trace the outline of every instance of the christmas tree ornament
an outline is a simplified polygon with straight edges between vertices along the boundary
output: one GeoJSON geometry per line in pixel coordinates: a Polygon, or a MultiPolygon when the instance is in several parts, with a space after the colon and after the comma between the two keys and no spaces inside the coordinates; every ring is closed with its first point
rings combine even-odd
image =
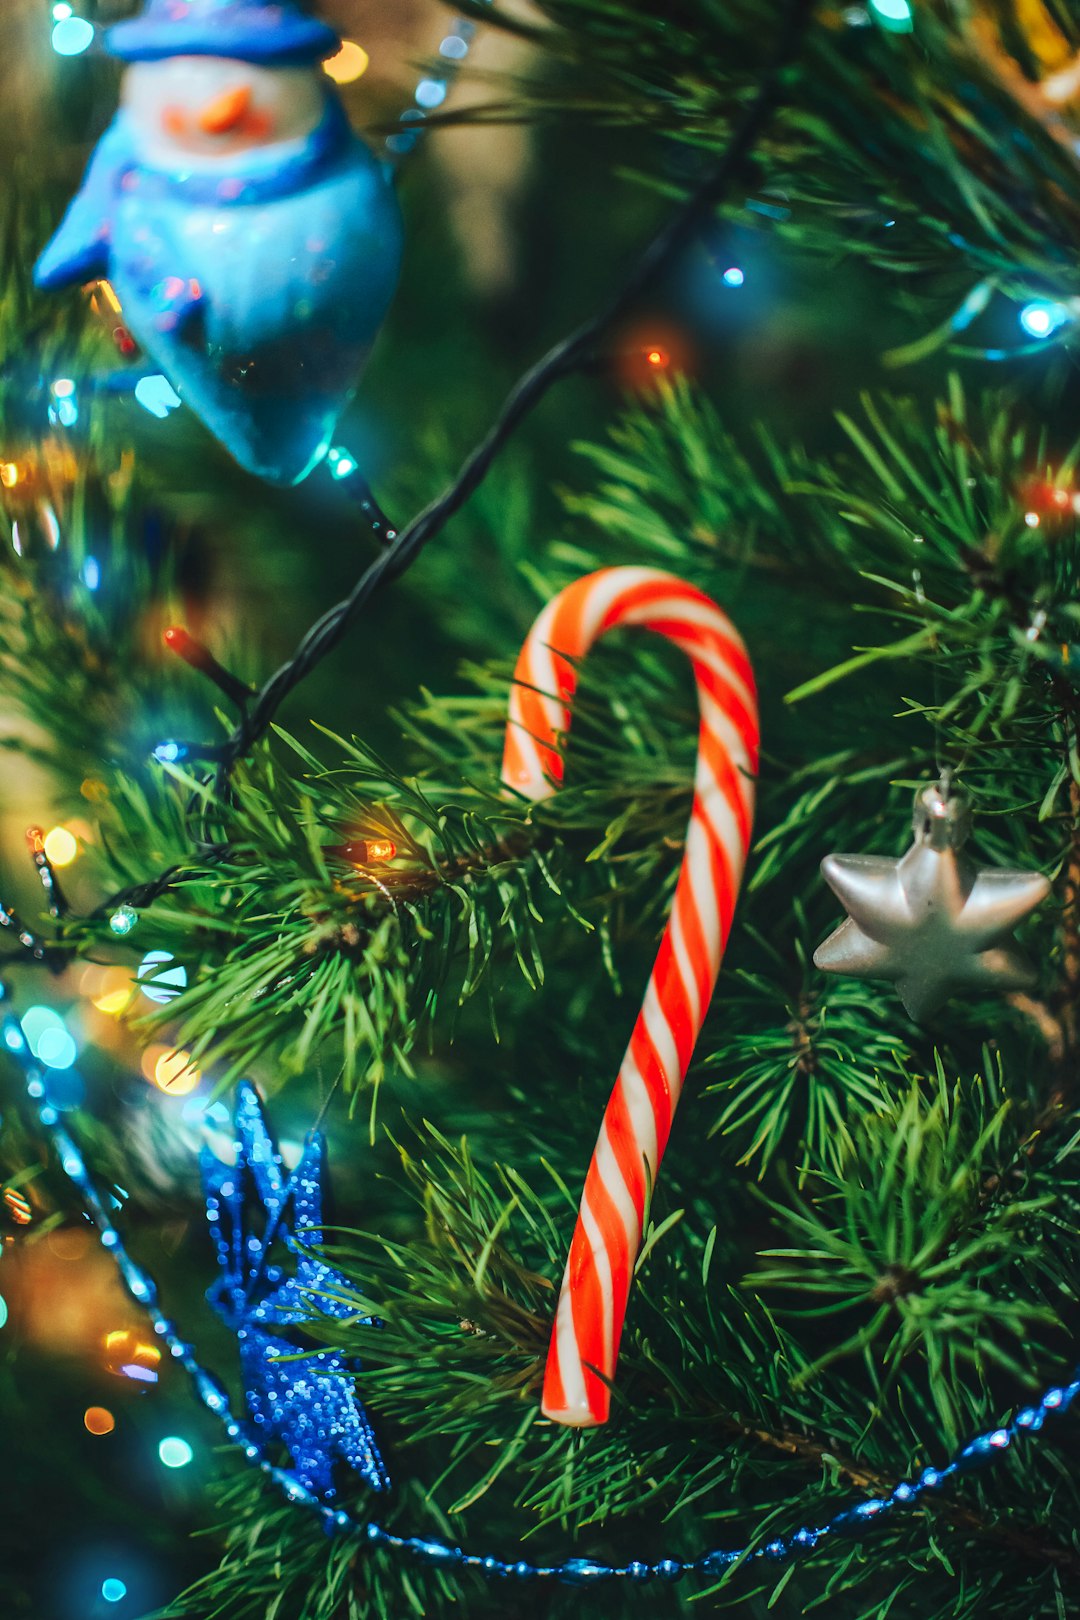
{"type": "Polygon", "coordinates": [[[562,781],[563,764],[557,743],[569,726],[576,679],[574,665],[606,631],[632,625],[653,630],[688,654],[696,677],[701,719],[693,804],[672,910],[630,1042],[611,1095],[587,1176],[561,1291],[545,1375],[543,1412],[566,1426],[592,1426],[606,1421],[633,1269],[642,1239],[647,1187],[655,1181],[691,1055],[712,995],[731,925],[751,832],[759,733],[753,672],[743,642],[729,620],[709,597],[674,576],[647,568],[611,568],[586,576],[560,593],[541,614],[528,635],[516,667],[503,765],[504,784],[534,802],[550,796],[562,781]]]}
{"type": "Polygon", "coordinates": [[[1011,936],[1011,931],[1049,895],[1050,883],[1041,873],[977,868],[963,850],[970,826],[969,804],[946,777],[916,793],[913,845],[901,859],[856,855],[829,855],[822,863],[822,873],[850,916],[815,952],[815,965],[827,972],[894,983],[907,1013],[918,1022],[929,1018],[955,994],[1030,989],[1037,980],[1037,969],[1011,936]]]}
{"type": "Polygon", "coordinates": [[[47,289],[107,277],[123,313],[123,323],[157,368],[242,466],[273,483],[299,483],[326,454],[392,296],[400,265],[403,229],[387,169],[354,134],[320,62],[340,48],[339,36],[286,0],[150,0],[144,14],[109,31],[108,49],[126,62],[120,112],[98,145],[79,192],[35,270],[38,285],[47,289]]]}
{"type": "Polygon", "coordinates": [[[359,1317],[348,1301],[348,1283],[315,1252],[322,1241],[322,1181],[325,1151],[322,1136],[311,1134],[292,1173],[286,1173],[253,1086],[241,1083],[235,1105],[236,1164],[225,1165],[206,1147],[202,1153],[202,1169],[208,1219],[223,1276],[207,1297],[238,1338],[247,1407],[263,1438],[283,1442],[293,1458],[296,1475],[308,1491],[326,1501],[334,1498],[334,1463],[343,1461],[378,1491],[390,1483],[368,1417],[357,1399],[351,1370],[340,1352],[323,1349],[304,1354],[297,1337],[319,1314],[375,1325],[371,1317],[359,1317]],[[272,1257],[279,1244],[296,1260],[294,1274],[287,1277],[272,1257]],[[261,1213],[260,1227],[254,1229],[247,1216],[252,1207],[261,1213]]]}

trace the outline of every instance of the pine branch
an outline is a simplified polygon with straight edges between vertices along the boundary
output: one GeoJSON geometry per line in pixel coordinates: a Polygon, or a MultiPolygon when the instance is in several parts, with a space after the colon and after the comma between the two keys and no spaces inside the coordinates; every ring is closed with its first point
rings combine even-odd
{"type": "Polygon", "coordinates": [[[788,77],[813,12],[815,0],[786,0],[777,29],[777,45],[754,98],[735,125],[722,159],[641,255],[622,285],[599,311],[546,354],[516,383],[487,435],[466,460],[452,486],[408,524],[364,572],[349,595],[324,614],[305,635],[292,658],[267,681],[223,748],[187,747],[187,755],[217,760],[219,786],[223,786],[231,769],[269,729],[283,701],[339,643],[365,605],[382,588],[402,575],[481,484],[502,449],[553,384],[589,363],[601,338],[650,291],[677,260],[742,172],[787,87],[788,77]]]}

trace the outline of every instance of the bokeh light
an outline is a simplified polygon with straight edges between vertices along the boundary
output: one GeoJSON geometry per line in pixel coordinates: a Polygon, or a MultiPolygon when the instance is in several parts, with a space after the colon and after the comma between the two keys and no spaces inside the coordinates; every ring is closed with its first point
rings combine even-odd
{"type": "Polygon", "coordinates": [[[183,965],[168,966],[176,960],[170,952],[155,950],[147,953],[142,960],[137,971],[138,980],[143,994],[150,1000],[159,1004],[165,1004],[174,999],[187,984],[187,972],[183,965]]]}
{"type": "Polygon", "coordinates": [[[18,1225],[24,1226],[30,1224],[32,1220],[32,1207],[26,1197],[17,1188],[9,1187],[4,1190],[3,1201],[12,1220],[18,1225]]]}
{"type": "Polygon", "coordinates": [[[1064,305],[1053,301],[1037,300],[1029,303],[1022,308],[1019,315],[1020,325],[1027,335],[1036,339],[1048,338],[1068,320],[1068,311],[1064,305]]]}
{"type": "Polygon", "coordinates": [[[55,1109],[61,1112],[67,1112],[82,1106],[85,1100],[85,1084],[80,1074],[68,1065],[57,1069],[54,1065],[46,1083],[46,1095],[48,1103],[55,1109]]]}
{"type": "Polygon", "coordinates": [[[159,1459],[164,1466],[171,1469],[177,1469],[187,1466],[192,1460],[194,1455],[192,1447],[184,1438],[176,1436],[168,1436],[161,1441],[158,1448],[159,1459]]]}
{"type": "Polygon", "coordinates": [[[77,1046],[71,1034],[64,1028],[44,1030],[39,1039],[36,1054],[40,1062],[48,1068],[59,1071],[69,1070],[74,1064],[77,1057],[77,1046]]]}
{"type": "Polygon", "coordinates": [[[345,39],[336,54],[323,63],[323,68],[327,75],[337,84],[345,84],[354,82],[361,77],[368,68],[370,59],[368,53],[354,41],[345,39]]]}
{"type": "Polygon", "coordinates": [[[95,35],[95,27],[88,21],[70,14],[56,21],[52,31],[52,47],[58,55],[69,57],[79,55],[86,51],[93,42],[95,35]]]}
{"type": "Polygon", "coordinates": [[[340,481],[350,476],[358,470],[358,464],[356,460],[348,451],[338,447],[333,447],[327,454],[327,463],[333,478],[340,481]]]}
{"type": "Polygon", "coordinates": [[[45,836],[43,843],[44,851],[51,864],[55,867],[62,868],[71,865],[77,857],[79,852],[78,841],[67,827],[58,826],[51,829],[45,836]]]}
{"type": "Polygon", "coordinates": [[[118,1016],[127,1008],[132,998],[133,981],[129,970],[118,966],[106,967],[91,965],[86,968],[80,980],[80,992],[90,999],[96,1010],[111,1016],[118,1016]]]}
{"type": "Polygon", "coordinates": [[[90,1434],[96,1436],[103,1436],[112,1432],[115,1427],[115,1419],[109,1409],[99,1406],[91,1406],[86,1409],[83,1420],[85,1427],[90,1434]]]}
{"type": "Polygon", "coordinates": [[[106,1602],[115,1603],[122,1601],[127,1594],[127,1588],[124,1582],[118,1578],[110,1577],[103,1582],[101,1588],[101,1595],[106,1602]]]}
{"type": "Polygon", "coordinates": [[[0,1330],[6,1325],[9,1317],[9,1311],[6,1300],[0,1294],[0,1330]]]}
{"type": "Polygon", "coordinates": [[[724,270],[721,278],[725,286],[733,289],[740,288],[745,284],[746,276],[742,268],[738,266],[731,266],[724,270]]]}
{"type": "Polygon", "coordinates": [[[134,390],[136,401],[149,413],[159,419],[163,419],[182,404],[180,397],[164,375],[154,374],[140,379],[134,390]]]}
{"type": "Polygon", "coordinates": [[[110,1331],[104,1337],[104,1363],[107,1371],[117,1376],[145,1383],[157,1383],[161,1354],[157,1346],[141,1339],[135,1329],[123,1328],[110,1331]]]}
{"type": "Polygon", "coordinates": [[[449,88],[444,80],[425,78],[420,81],[415,92],[415,99],[418,105],[426,110],[431,110],[441,105],[446,98],[449,88]]]}
{"type": "Polygon", "coordinates": [[[870,13],[887,30],[893,32],[911,32],[914,28],[914,12],[909,0],[869,0],[870,13]]]}
{"type": "Polygon", "coordinates": [[[178,1050],[163,1044],[153,1044],[142,1053],[141,1069],[145,1078],[163,1092],[174,1097],[189,1096],[200,1084],[202,1077],[189,1052],[185,1050],[178,1050]]]}
{"type": "Polygon", "coordinates": [[[77,1058],[77,1047],[62,1018],[51,1008],[39,1004],[28,1009],[22,1020],[24,1034],[30,1049],[35,1058],[47,1067],[58,1070],[69,1069],[77,1058]]]}

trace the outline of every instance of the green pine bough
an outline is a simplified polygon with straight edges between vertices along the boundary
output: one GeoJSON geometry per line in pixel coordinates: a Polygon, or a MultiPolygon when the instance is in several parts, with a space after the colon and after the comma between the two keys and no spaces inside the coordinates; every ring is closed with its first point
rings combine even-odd
{"type": "MultiPolygon", "coordinates": [[[[751,1524],[782,1534],[945,1454],[1057,1374],[1077,1339],[1080,806],[1076,464],[1066,322],[1035,360],[1019,350],[990,376],[974,356],[1005,349],[1023,300],[1077,297],[1078,167],[1037,87],[1080,51],[1072,7],[925,2],[903,36],[821,6],[785,104],[718,220],[720,235],[750,227],[809,278],[842,253],[874,291],[875,351],[908,364],[828,378],[827,409],[792,430],[782,385],[738,396],[675,379],[627,404],[575,452],[538,417],[544,471],[515,447],[419,567],[354,634],[329,683],[288,713],[215,796],[195,769],[146,763],[163,730],[211,735],[205,694],[151,634],[198,597],[201,522],[219,525],[248,579],[321,580],[288,522],[213,467],[146,440],[131,463],[121,407],[101,402],[67,497],[61,549],[4,556],[0,613],[6,783],[29,757],[48,774],[58,812],[94,826],[69,917],[30,921],[79,966],[167,951],[187,968],[188,987],[158,1011],[132,998],[138,1039],[183,1044],[216,1082],[252,1071],[305,1126],[326,1097],[342,1210],[328,1246],[379,1336],[327,1317],[318,1336],[363,1361],[363,1392],[401,1482],[390,1527],[484,1545],[679,1557],[751,1524]],[[761,679],[766,744],[755,854],[716,1003],[701,1040],[634,1285],[614,1423],[583,1438],[539,1421],[536,1396],[579,1175],[671,895],[690,792],[695,720],[686,674],[661,646],[605,645],[584,670],[562,792],[528,813],[499,797],[498,764],[511,657],[535,607],[587,567],[658,564],[719,596],[748,638],[761,679]],[[930,1029],[912,1025],[886,988],[816,974],[812,951],[837,918],[816,870],[827,849],[900,853],[911,795],[945,760],[975,799],[979,861],[1046,871],[1055,897],[1023,931],[1043,976],[1030,996],[954,1003],[930,1029]],[[119,944],[101,901],[165,872],[171,880],[119,944]],[[393,861],[367,868],[334,851],[379,836],[397,846],[393,861]],[[94,592],[78,576],[107,534],[111,586],[94,592]],[[168,514],[167,562],[146,546],[150,508],[168,514]]],[[[1064,1431],[862,1542],[832,1542],[795,1568],[731,1570],[692,1612],[963,1620],[1064,1620],[1076,1606],[1080,1481],[1064,1431]]],[[[470,113],[631,140],[638,178],[663,197],[690,190],[754,92],[773,7],[566,0],[495,20],[536,48],[527,72],[470,113]]],[[[505,1611],[506,1595],[335,1544],[223,1457],[202,1576],[170,1613],[307,1620],[505,1611]]],[[[27,290],[35,206],[23,199],[6,230],[0,315],[6,347],[91,372],[104,353],[76,303],[50,313],[27,290]]],[[[137,1242],[197,1213],[176,1144],[124,1134],[104,1110],[88,1152],[100,1176],[128,1189],[137,1242]]],[[[12,1110],[3,1112],[0,1167],[49,1228],[76,1213],[12,1110]]],[[[392,510],[415,509],[455,465],[431,405],[392,510]]],[[[214,648],[247,678],[263,674],[274,601],[257,595],[214,648]]],[[[4,379],[0,415],[12,461],[40,454],[19,413],[20,379],[4,379]]],[[[688,1593],[602,1594],[604,1614],[692,1610],[688,1593]]],[[[514,1615],[583,1613],[588,1596],[521,1592],[514,1615]]],[[[185,1251],[162,1280],[197,1301],[203,1272],[185,1251]]],[[[17,993],[40,993],[15,951],[17,993]]]]}

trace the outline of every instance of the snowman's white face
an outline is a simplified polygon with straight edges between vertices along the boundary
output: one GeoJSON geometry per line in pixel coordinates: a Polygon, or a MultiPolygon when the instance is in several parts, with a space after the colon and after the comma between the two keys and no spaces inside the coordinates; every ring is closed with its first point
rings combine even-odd
{"type": "Polygon", "coordinates": [[[205,56],[176,57],[132,64],[123,76],[122,101],[129,121],[137,137],[140,153],[148,162],[173,167],[180,158],[189,166],[214,169],[251,150],[299,141],[319,125],[326,106],[325,80],[320,70],[312,67],[265,67],[234,59],[205,56]]]}

